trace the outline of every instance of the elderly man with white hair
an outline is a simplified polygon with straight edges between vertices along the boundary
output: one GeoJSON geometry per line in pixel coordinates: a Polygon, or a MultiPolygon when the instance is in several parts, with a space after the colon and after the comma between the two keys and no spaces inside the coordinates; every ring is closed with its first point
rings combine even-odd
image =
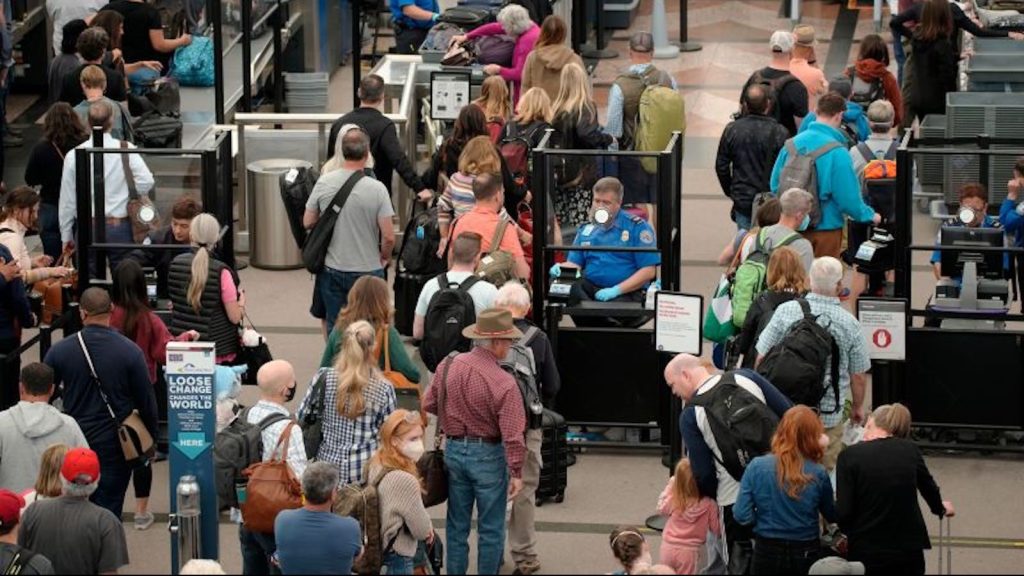
{"type": "Polygon", "coordinates": [[[459,43],[487,36],[506,35],[516,40],[511,65],[507,67],[496,64],[488,64],[483,67],[484,74],[490,75],[499,75],[508,82],[513,84],[513,107],[518,103],[522,76],[526,61],[540,35],[540,27],[530,19],[529,11],[525,7],[512,3],[502,8],[497,17],[497,22],[486,24],[475,29],[466,34],[454,37],[451,41],[459,43]]]}
{"type": "Polygon", "coordinates": [[[27,508],[22,516],[18,544],[50,560],[55,574],[113,574],[130,562],[123,526],[120,519],[107,509],[90,502],[90,496],[96,492],[100,477],[100,462],[96,453],[88,448],[78,447],[67,451],[61,469],[62,497],[37,501],[27,508]]]}
{"type": "MultiPolygon", "coordinates": [[[[526,443],[527,453],[523,469],[523,490],[514,501],[509,521],[508,538],[511,557],[517,574],[533,574],[540,570],[536,547],[536,534],[534,521],[535,495],[539,482],[542,465],[541,452],[544,431],[539,427],[531,429],[528,425],[526,432],[526,443]]],[[[531,307],[531,298],[524,286],[518,281],[509,281],[498,290],[494,303],[495,307],[509,311],[513,316],[514,324],[524,335],[520,342],[533,354],[536,383],[546,406],[552,406],[560,387],[560,378],[551,344],[546,334],[525,318],[531,307]]]]}
{"type": "MultiPolygon", "coordinates": [[[[866,343],[858,320],[842,306],[838,297],[843,288],[843,265],[836,259],[829,256],[815,259],[810,272],[810,293],[803,299],[788,302],[777,308],[771,320],[757,341],[758,363],[774,347],[783,341],[791,327],[805,317],[801,304],[805,301],[817,322],[831,334],[839,350],[839,405],[837,410],[835,396],[830,392],[825,394],[817,408],[830,441],[823,463],[830,472],[834,469],[842,444],[843,424],[848,418],[857,423],[864,423],[864,405],[866,386],[866,373],[871,366],[866,343]],[[852,402],[852,409],[847,415],[846,402],[852,402]]],[[[824,385],[826,390],[832,391],[831,375],[826,374],[824,385]]]]}

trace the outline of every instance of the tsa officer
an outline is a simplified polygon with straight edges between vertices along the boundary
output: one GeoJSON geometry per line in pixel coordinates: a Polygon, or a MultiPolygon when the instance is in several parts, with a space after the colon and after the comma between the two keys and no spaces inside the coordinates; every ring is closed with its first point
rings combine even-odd
{"type": "Polygon", "coordinates": [[[395,35],[396,53],[401,54],[417,54],[429,31],[440,17],[440,8],[437,0],[389,0],[389,4],[395,29],[395,35]]]}
{"type": "MultiPolygon", "coordinates": [[[[595,300],[603,302],[642,302],[644,289],[656,278],[656,268],[660,263],[660,253],[634,252],[570,251],[567,262],[552,268],[552,276],[561,275],[563,269],[576,268],[582,271],[582,277],[572,287],[568,304],[573,306],[584,300],[595,300]]],[[[617,178],[607,177],[599,180],[594,186],[590,221],[582,225],[575,238],[573,246],[594,246],[654,248],[656,244],[654,231],[644,219],[621,210],[624,191],[621,183],[617,178]]],[[[573,318],[577,325],[615,326],[630,323],[615,319],[593,318],[573,318]]]]}

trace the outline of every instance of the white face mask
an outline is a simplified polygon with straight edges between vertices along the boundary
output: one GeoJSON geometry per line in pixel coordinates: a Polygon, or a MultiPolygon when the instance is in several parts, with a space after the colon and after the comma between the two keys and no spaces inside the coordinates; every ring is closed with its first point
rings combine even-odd
{"type": "Polygon", "coordinates": [[[425,452],[425,448],[422,440],[418,440],[414,441],[406,442],[400,447],[400,452],[405,456],[414,462],[418,462],[425,452]]]}

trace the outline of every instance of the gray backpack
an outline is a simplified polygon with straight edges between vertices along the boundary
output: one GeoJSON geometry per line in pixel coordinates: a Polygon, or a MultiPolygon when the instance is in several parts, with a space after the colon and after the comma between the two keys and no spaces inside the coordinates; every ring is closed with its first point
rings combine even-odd
{"type": "Polygon", "coordinates": [[[536,363],[532,350],[528,345],[540,331],[537,327],[530,327],[518,341],[513,345],[505,359],[501,361],[501,367],[515,378],[523,399],[525,413],[527,418],[527,429],[539,429],[542,425],[542,418],[544,409],[539,388],[537,384],[536,363]]]}
{"type": "Polygon", "coordinates": [[[779,178],[778,191],[779,195],[792,188],[800,188],[810,193],[814,200],[810,218],[809,229],[814,229],[820,222],[821,217],[820,200],[820,194],[818,188],[818,178],[816,164],[817,159],[831,150],[843,147],[839,142],[831,141],[805,154],[799,153],[795,146],[794,139],[792,138],[785,142],[785,148],[787,152],[787,161],[783,167],[779,178]]]}

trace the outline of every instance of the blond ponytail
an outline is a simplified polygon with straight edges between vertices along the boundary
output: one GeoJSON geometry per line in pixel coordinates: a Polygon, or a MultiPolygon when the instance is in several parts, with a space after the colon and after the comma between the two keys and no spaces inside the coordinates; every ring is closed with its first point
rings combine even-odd
{"type": "Polygon", "coordinates": [[[339,353],[335,361],[334,369],[338,375],[338,383],[336,407],[339,414],[353,420],[365,413],[366,407],[364,392],[369,383],[374,366],[369,354],[376,342],[376,331],[368,321],[356,321],[345,330],[339,353]]]}
{"type": "Polygon", "coordinates": [[[187,292],[187,299],[194,311],[199,312],[201,308],[202,296],[209,278],[210,249],[216,244],[219,238],[220,226],[215,217],[209,214],[202,213],[192,219],[190,227],[190,235],[191,243],[197,250],[192,262],[190,280],[187,292]]]}

